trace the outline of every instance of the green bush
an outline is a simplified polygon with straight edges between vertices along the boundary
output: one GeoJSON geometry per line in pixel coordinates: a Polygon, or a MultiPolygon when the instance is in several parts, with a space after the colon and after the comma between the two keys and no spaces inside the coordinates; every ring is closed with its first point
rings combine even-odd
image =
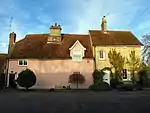
{"type": "Polygon", "coordinates": [[[105,73],[101,70],[95,70],[92,75],[93,75],[94,84],[95,83],[99,83],[103,82],[103,77],[105,73]]]}
{"type": "Polygon", "coordinates": [[[137,80],[137,84],[142,86],[145,87],[150,87],[150,80],[148,70],[141,70],[138,72],[139,80],[138,82],[137,80]]]}
{"type": "Polygon", "coordinates": [[[34,84],[35,86],[36,81],[36,77],[33,71],[32,71],[28,69],[27,69],[25,70],[24,70],[18,74],[17,82],[19,86],[24,87],[27,89],[33,86],[34,84]]]}
{"type": "Polygon", "coordinates": [[[96,83],[90,86],[89,89],[95,91],[108,91],[112,89],[109,84],[105,82],[100,82],[102,83],[96,83]]]}
{"type": "Polygon", "coordinates": [[[110,81],[110,86],[115,89],[116,89],[118,85],[123,84],[121,81],[120,82],[118,78],[112,78],[110,81]]]}
{"type": "Polygon", "coordinates": [[[143,88],[144,87],[134,84],[120,84],[122,85],[118,85],[117,88],[119,90],[132,91],[138,90],[142,90],[143,88]]]}

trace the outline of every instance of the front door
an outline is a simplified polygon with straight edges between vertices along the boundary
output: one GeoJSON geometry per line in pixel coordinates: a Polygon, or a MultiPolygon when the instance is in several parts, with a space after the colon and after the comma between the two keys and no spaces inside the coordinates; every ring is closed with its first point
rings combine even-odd
{"type": "Polygon", "coordinates": [[[110,71],[107,70],[103,72],[105,73],[103,77],[103,81],[109,84],[110,86],[110,71]]]}
{"type": "Polygon", "coordinates": [[[9,76],[9,87],[14,88],[15,88],[15,74],[14,73],[10,73],[9,76]]]}

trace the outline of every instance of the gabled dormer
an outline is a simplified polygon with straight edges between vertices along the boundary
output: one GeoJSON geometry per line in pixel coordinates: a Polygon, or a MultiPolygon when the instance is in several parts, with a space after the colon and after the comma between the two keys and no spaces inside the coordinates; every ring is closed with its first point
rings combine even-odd
{"type": "Polygon", "coordinates": [[[47,43],[56,42],[61,42],[62,38],[61,40],[62,37],[61,36],[61,30],[62,30],[60,25],[56,25],[58,24],[56,23],[50,27],[50,33],[48,38],[47,43]]]}
{"type": "Polygon", "coordinates": [[[70,52],[70,56],[71,56],[73,61],[82,61],[83,57],[85,56],[85,52],[86,48],[84,47],[83,46],[78,40],[69,48],[70,52]]]}

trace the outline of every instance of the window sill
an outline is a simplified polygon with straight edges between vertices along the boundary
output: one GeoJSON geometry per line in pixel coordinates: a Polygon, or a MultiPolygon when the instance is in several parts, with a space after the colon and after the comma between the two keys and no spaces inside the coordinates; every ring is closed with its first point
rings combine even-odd
{"type": "Polygon", "coordinates": [[[71,60],[74,62],[81,62],[83,60],[71,60]]]}
{"type": "Polygon", "coordinates": [[[21,67],[26,67],[28,65],[17,65],[21,67]]]}
{"type": "Polygon", "coordinates": [[[103,61],[107,59],[103,58],[104,59],[101,58],[98,59],[103,61]]]}

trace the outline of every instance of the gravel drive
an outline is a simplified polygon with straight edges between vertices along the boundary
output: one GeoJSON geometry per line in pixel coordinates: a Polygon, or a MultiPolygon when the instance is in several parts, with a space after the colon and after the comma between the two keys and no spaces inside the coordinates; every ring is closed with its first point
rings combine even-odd
{"type": "Polygon", "coordinates": [[[125,92],[112,91],[108,92],[95,92],[86,91],[82,92],[4,92],[0,93],[0,113],[111,113],[150,113],[150,91],[145,91],[125,92]]]}

